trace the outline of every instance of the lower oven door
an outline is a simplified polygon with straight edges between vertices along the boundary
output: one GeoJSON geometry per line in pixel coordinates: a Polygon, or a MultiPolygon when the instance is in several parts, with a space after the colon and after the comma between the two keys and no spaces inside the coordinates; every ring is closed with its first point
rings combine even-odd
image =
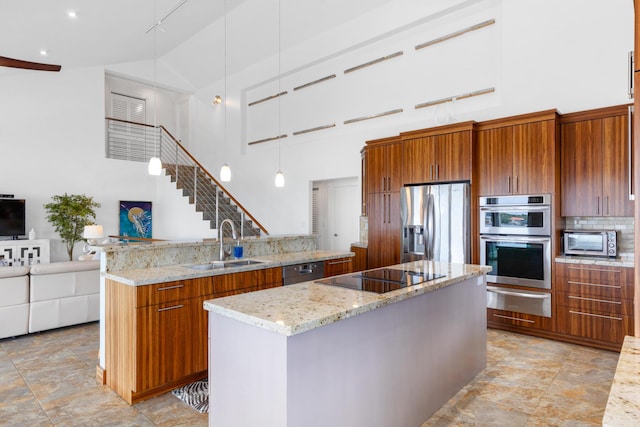
{"type": "Polygon", "coordinates": [[[547,289],[551,289],[551,237],[536,237],[492,235],[480,235],[480,264],[492,266],[492,271],[487,274],[487,281],[491,283],[512,285],[547,289]]]}
{"type": "Polygon", "coordinates": [[[551,294],[546,292],[529,291],[491,286],[487,286],[487,308],[510,311],[546,317],[551,317],[551,294]]]}

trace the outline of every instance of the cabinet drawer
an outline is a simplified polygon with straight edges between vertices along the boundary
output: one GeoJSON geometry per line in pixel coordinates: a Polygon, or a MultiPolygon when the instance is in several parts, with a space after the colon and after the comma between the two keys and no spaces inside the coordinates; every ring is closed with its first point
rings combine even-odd
{"type": "Polygon", "coordinates": [[[633,300],[625,299],[618,299],[607,297],[598,297],[586,296],[579,294],[574,294],[562,292],[557,292],[557,297],[558,305],[574,310],[610,315],[633,315],[633,300]]]}
{"type": "Polygon", "coordinates": [[[260,270],[249,271],[222,275],[213,277],[213,285],[215,293],[226,292],[255,287],[258,285],[260,277],[262,273],[260,270]]]}
{"type": "Polygon", "coordinates": [[[282,267],[277,267],[273,268],[265,269],[260,271],[262,275],[259,286],[264,286],[271,287],[282,286],[283,282],[282,267]]]}
{"type": "Polygon", "coordinates": [[[328,260],[324,261],[324,277],[329,277],[348,273],[352,272],[352,257],[342,258],[328,260]]]}
{"type": "Polygon", "coordinates": [[[633,299],[633,269],[622,267],[590,266],[568,265],[560,263],[556,263],[556,275],[557,283],[556,290],[575,294],[591,296],[608,296],[618,299],[622,298],[627,299],[633,299]]]}
{"type": "Polygon", "coordinates": [[[543,330],[551,330],[552,326],[552,318],[508,311],[503,310],[487,309],[487,321],[489,326],[500,324],[531,328],[543,330]]]}
{"type": "Polygon", "coordinates": [[[201,278],[199,279],[190,279],[136,287],[136,308],[142,307],[197,297],[211,292],[206,292],[207,288],[212,287],[206,283],[212,278],[201,278]]]}
{"type": "Polygon", "coordinates": [[[616,343],[622,343],[625,335],[633,335],[633,317],[626,315],[604,315],[584,310],[574,309],[566,307],[558,307],[558,332],[601,341],[616,343]]]}

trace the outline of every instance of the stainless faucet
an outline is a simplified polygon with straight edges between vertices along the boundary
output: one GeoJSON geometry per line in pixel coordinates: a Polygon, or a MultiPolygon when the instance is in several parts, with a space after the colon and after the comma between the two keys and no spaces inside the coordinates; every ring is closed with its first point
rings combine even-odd
{"type": "Polygon", "coordinates": [[[232,234],[232,238],[236,241],[237,237],[235,229],[233,222],[229,219],[224,219],[218,228],[218,240],[220,244],[219,261],[224,261],[226,255],[230,255],[230,252],[224,251],[223,238],[223,227],[226,222],[231,226],[232,234]]]}

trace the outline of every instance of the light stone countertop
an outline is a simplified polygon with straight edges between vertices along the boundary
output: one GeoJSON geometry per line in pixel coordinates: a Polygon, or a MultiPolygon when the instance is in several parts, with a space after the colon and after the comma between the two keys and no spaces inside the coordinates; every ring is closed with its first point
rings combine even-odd
{"type": "Polygon", "coordinates": [[[209,311],[287,336],[291,336],[397,302],[428,293],[471,278],[483,275],[490,271],[491,267],[475,265],[441,263],[432,261],[416,261],[389,267],[401,270],[405,269],[413,271],[428,271],[445,275],[445,277],[382,294],[319,284],[308,282],[204,301],[204,308],[209,311]]]}
{"type": "Polygon", "coordinates": [[[626,336],[620,354],[602,423],[603,426],[611,427],[618,426],[640,426],[640,338],[630,336],[626,336]]]}
{"type": "Polygon", "coordinates": [[[306,251],[242,258],[241,260],[249,259],[263,262],[251,265],[223,268],[217,268],[210,270],[199,270],[188,268],[189,264],[185,264],[122,270],[109,273],[102,273],[105,278],[113,280],[132,286],[138,286],[204,277],[277,267],[301,263],[327,260],[354,256],[354,252],[314,250],[316,251],[306,251]]]}
{"type": "Polygon", "coordinates": [[[634,267],[634,262],[633,258],[629,257],[618,257],[614,258],[598,257],[569,256],[568,256],[559,256],[555,258],[555,262],[563,263],[587,265],[613,266],[624,267],[634,267]]]}

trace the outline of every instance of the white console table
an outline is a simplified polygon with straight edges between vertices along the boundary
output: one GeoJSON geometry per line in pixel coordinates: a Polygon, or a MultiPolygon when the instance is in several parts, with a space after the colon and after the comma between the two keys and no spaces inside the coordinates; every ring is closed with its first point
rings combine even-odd
{"type": "Polygon", "coordinates": [[[34,240],[0,240],[0,265],[17,266],[24,266],[38,264],[46,264],[50,263],[50,239],[36,239],[34,240]]]}

